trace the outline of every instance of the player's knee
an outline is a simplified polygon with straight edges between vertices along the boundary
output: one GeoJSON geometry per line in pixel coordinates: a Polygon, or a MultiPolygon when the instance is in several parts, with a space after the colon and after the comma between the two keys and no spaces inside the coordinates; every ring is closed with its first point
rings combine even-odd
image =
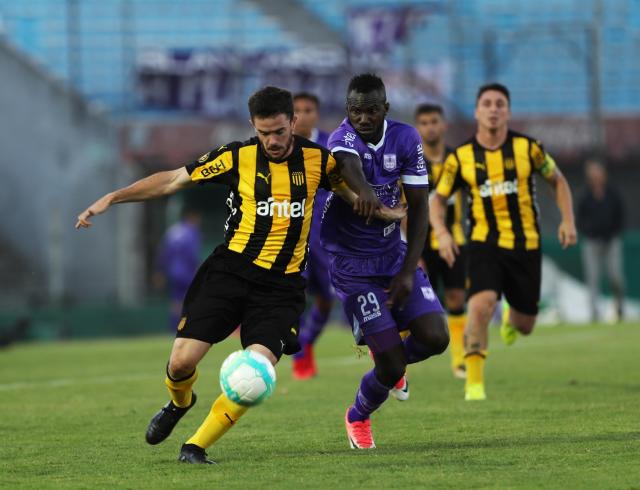
{"type": "Polygon", "coordinates": [[[443,353],[447,348],[450,342],[450,338],[448,330],[445,322],[442,329],[439,329],[431,333],[429,345],[431,349],[434,353],[436,355],[443,353]]]}
{"type": "Polygon", "coordinates": [[[518,330],[521,334],[526,336],[531,334],[534,328],[535,324],[534,322],[523,322],[522,324],[518,325],[518,330]]]}
{"type": "Polygon", "coordinates": [[[483,324],[488,324],[492,317],[496,306],[496,301],[491,299],[484,298],[484,299],[476,301],[470,306],[470,314],[476,316],[479,321],[483,324]]]}
{"type": "Polygon", "coordinates": [[[406,363],[401,363],[397,362],[399,363],[395,363],[375,368],[376,377],[382,385],[391,387],[396,384],[405,373],[406,369],[406,363]]]}
{"type": "Polygon", "coordinates": [[[168,372],[171,377],[175,379],[179,379],[190,375],[196,369],[196,364],[185,352],[179,351],[178,352],[172,353],[168,365],[168,372]]]}

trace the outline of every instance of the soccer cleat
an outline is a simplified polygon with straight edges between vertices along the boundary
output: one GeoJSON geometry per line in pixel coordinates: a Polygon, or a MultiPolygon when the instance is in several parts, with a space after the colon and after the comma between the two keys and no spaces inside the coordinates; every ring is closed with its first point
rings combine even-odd
{"type": "Polygon", "coordinates": [[[348,408],[345,415],[345,425],[349,442],[351,449],[373,449],[376,447],[372,437],[370,419],[366,419],[365,421],[359,421],[349,422],[348,418],[349,408],[348,408]]]}
{"type": "Polygon", "coordinates": [[[404,401],[408,400],[410,395],[409,388],[408,380],[406,374],[402,376],[402,377],[390,391],[390,393],[396,400],[400,401],[404,401]]]}
{"type": "Polygon", "coordinates": [[[514,326],[509,323],[510,309],[508,305],[505,302],[503,305],[502,320],[500,328],[500,335],[502,340],[505,345],[510,346],[516,341],[518,333],[514,326]]]}
{"type": "Polygon", "coordinates": [[[205,450],[194,444],[183,444],[179,456],[178,461],[191,464],[218,464],[213,461],[208,459],[205,450]]]}
{"type": "Polygon", "coordinates": [[[483,383],[475,383],[477,384],[472,384],[465,387],[465,401],[481,401],[486,400],[486,395],[483,383]]]}
{"type": "Polygon", "coordinates": [[[453,374],[455,378],[462,379],[466,379],[467,375],[466,374],[466,367],[464,363],[459,365],[452,367],[453,374]]]}
{"type": "Polygon", "coordinates": [[[310,343],[303,346],[303,357],[293,360],[292,364],[293,372],[292,372],[294,379],[301,380],[306,380],[316,376],[317,374],[317,368],[315,362],[313,351],[313,347],[310,343]]]}
{"type": "Polygon", "coordinates": [[[175,406],[171,400],[151,419],[146,432],[146,439],[147,443],[154,445],[164,441],[170,434],[179,421],[196,402],[197,396],[193,391],[191,403],[188,407],[182,408],[175,406]]]}

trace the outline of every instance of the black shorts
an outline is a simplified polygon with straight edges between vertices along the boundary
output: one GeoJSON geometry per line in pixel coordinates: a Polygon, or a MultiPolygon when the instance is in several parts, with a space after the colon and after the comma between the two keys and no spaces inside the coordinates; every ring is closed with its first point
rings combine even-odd
{"type": "Polygon", "coordinates": [[[431,285],[438,290],[441,281],[445,290],[452,289],[465,289],[466,279],[466,272],[467,250],[467,246],[459,246],[460,253],[451,268],[448,265],[440,256],[438,250],[431,249],[430,247],[425,247],[422,256],[427,268],[427,272],[431,285]]]}
{"type": "Polygon", "coordinates": [[[264,345],[279,358],[284,354],[290,355],[301,349],[298,340],[298,322],[305,306],[305,281],[299,274],[289,275],[278,274],[256,266],[237,253],[230,251],[224,246],[219,246],[200,267],[185,296],[181,321],[176,336],[180,338],[191,338],[214,344],[226,339],[241,324],[241,341],[243,349],[252,344],[264,345]]]}
{"type": "Polygon", "coordinates": [[[503,294],[511,307],[524,314],[534,315],[538,314],[538,305],[540,297],[541,279],[541,250],[506,249],[473,241],[468,247],[468,289],[467,294],[469,298],[480,291],[491,290],[498,292],[498,298],[503,294]]]}

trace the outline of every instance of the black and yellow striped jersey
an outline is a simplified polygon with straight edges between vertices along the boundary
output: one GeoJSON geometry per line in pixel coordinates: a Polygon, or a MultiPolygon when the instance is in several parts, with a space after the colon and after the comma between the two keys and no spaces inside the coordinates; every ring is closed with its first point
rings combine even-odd
{"type": "Polygon", "coordinates": [[[470,241],[484,242],[508,249],[522,249],[531,250],[540,248],[540,238],[534,176],[534,171],[547,178],[555,173],[555,162],[545,151],[541,143],[527,136],[513,131],[509,131],[505,143],[497,150],[489,150],[481,146],[475,138],[458,147],[446,160],[443,174],[436,189],[437,193],[447,198],[459,187],[467,188],[470,198],[470,241]]]}
{"type": "MultiPolygon", "coordinates": [[[[465,236],[463,224],[464,215],[463,210],[463,190],[457,189],[448,199],[446,214],[446,224],[454,239],[457,245],[462,245],[465,243],[465,236]]],[[[432,183],[434,189],[436,188],[443,171],[444,165],[444,161],[438,161],[428,160],[427,165],[429,173],[429,182],[432,183]]],[[[438,250],[439,246],[437,238],[432,227],[429,233],[428,241],[429,245],[432,250],[438,250]]],[[[444,160],[455,150],[447,146],[445,149],[444,160]]]]}
{"type": "Polygon", "coordinates": [[[327,149],[301,137],[295,136],[293,152],[285,162],[271,162],[262,150],[257,136],[244,142],[234,142],[207,153],[186,167],[192,181],[200,183],[217,183],[229,186],[230,190],[227,200],[228,216],[225,226],[225,244],[228,249],[238,253],[261,268],[286,274],[298,273],[305,269],[309,232],[312,219],[314,198],[318,187],[331,189],[330,174],[335,170],[336,162],[327,149]]]}

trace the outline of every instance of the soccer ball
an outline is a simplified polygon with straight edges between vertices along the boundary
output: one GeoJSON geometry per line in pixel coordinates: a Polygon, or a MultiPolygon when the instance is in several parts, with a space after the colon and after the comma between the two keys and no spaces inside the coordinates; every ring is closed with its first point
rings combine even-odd
{"type": "Polygon", "coordinates": [[[242,350],[231,353],[222,364],[220,372],[220,385],[222,390],[230,400],[244,406],[253,406],[259,404],[269,397],[275,389],[276,381],[275,371],[270,361],[263,355],[255,351],[242,350]]]}

